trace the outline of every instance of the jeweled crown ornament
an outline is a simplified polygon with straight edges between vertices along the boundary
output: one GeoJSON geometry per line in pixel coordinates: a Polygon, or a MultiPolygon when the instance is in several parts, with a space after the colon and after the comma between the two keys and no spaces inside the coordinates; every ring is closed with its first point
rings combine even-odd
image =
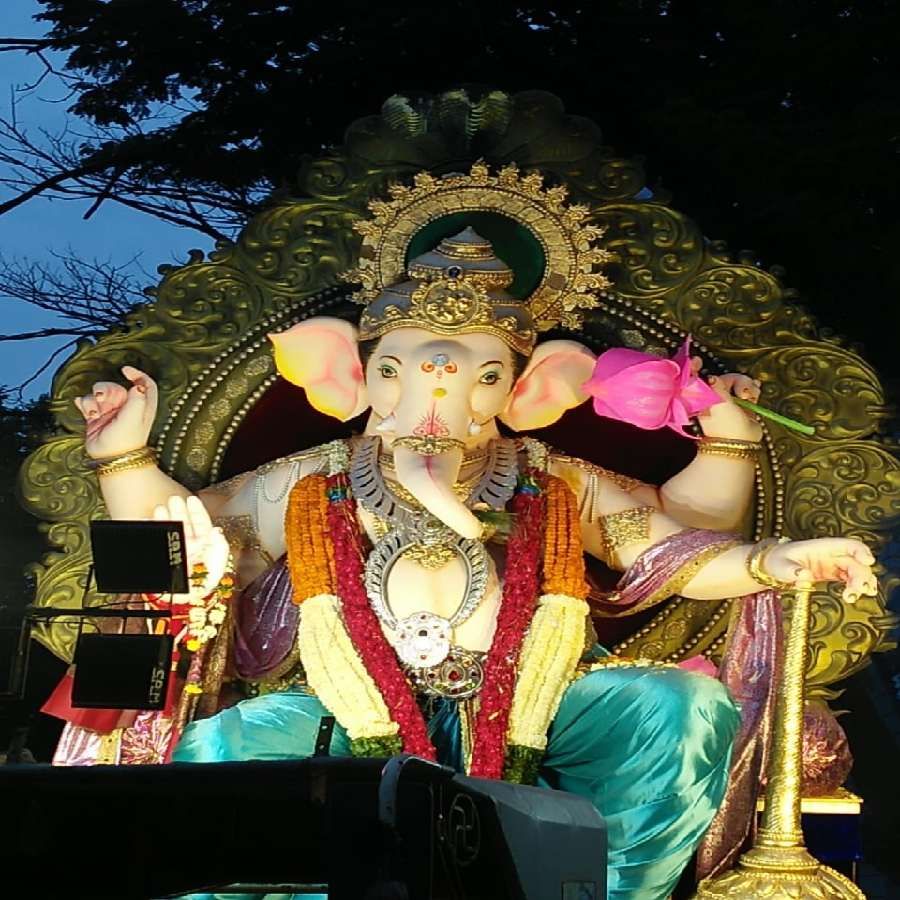
{"type": "Polygon", "coordinates": [[[420,327],[446,334],[490,330],[518,352],[529,355],[540,332],[558,326],[580,329],[584,310],[599,306],[598,294],[611,284],[598,268],[614,257],[596,245],[604,230],[587,222],[589,208],[568,202],[565,186],[544,187],[542,174],[534,172],[522,176],[515,165],[508,165],[492,176],[486,164],[477,161],[468,173],[439,177],[420,171],[410,186],[395,184],[389,188],[391,199],[370,202],[371,217],[353,225],[363,238],[358,265],[343,278],[362,285],[353,298],[366,306],[360,326],[360,339],[375,338],[397,327],[420,327]],[[475,214],[503,219],[525,232],[540,258],[539,279],[526,298],[509,294],[516,272],[502,259],[498,258],[491,243],[470,227],[442,241],[436,249],[408,260],[410,246],[419,233],[443,219],[475,214]]]}
{"type": "Polygon", "coordinates": [[[456,235],[443,240],[437,248],[413,259],[407,270],[408,280],[386,287],[366,306],[360,321],[360,340],[374,339],[397,327],[420,327],[441,334],[467,333],[477,331],[495,333],[515,351],[527,356],[534,347],[536,332],[529,308],[511,297],[506,291],[516,277],[513,270],[496,256],[490,243],[469,227],[456,235]]]}

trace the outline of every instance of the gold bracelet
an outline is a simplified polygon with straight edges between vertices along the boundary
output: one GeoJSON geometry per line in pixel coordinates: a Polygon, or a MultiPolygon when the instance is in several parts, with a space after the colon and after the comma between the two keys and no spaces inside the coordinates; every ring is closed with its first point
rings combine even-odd
{"type": "Polygon", "coordinates": [[[88,468],[94,469],[99,477],[124,471],[157,465],[158,456],[155,450],[149,447],[143,447],[117,456],[91,460],[87,464],[88,468]]]}
{"type": "Polygon", "coordinates": [[[744,459],[755,462],[762,447],[760,442],[721,438],[708,438],[704,437],[697,442],[697,452],[710,455],[717,455],[739,459],[744,459]]]}
{"type": "Polygon", "coordinates": [[[784,537],[779,538],[771,537],[759,541],[749,553],[746,563],[748,573],[753,580],[769,588],[777,590],[786,590],[794,587],[793,582],[783,581],[774,577],[764,570],[765,558],[774,547],[789,542],[790,538],[784,537]]]}

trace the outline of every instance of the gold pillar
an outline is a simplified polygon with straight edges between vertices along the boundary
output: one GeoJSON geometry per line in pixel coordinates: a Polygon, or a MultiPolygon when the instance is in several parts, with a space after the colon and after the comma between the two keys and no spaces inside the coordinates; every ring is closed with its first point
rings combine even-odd
{"type": "Polygon", "coordinates": [[[800,813],[801,797],[804,681],[807,664],[811,585],[796,589],[786,646],[782,688],[777,698],[773,727],[773,749],[768,767],[763,820],[752,848],[741,856],[734,868],[720,875],[703,880],[698,887],[696,900],[755,900],[762,897],[771,900],[827,900],[834,898],[865,900],[864,894],[845,876],[819,863],[804,847],[800,813]]]}

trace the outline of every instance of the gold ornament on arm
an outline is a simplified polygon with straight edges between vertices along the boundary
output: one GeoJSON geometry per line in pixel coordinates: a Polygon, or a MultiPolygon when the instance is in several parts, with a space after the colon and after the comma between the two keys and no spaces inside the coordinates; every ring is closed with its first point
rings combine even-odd
{"type": "Polygon", "coordinates": [[[697,443],[697,454],[716,455],[756,462],[762,449],[762,442],[735,439],[702,437],[697,443]]]}

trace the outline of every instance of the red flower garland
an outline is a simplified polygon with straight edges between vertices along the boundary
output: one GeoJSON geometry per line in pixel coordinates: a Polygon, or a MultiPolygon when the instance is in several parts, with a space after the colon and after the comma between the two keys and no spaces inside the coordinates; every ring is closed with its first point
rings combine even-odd
{"type": "MultiPolygon", "coordinates": [[[[516,524],[508,540],[503,592],[496,630],[485,665],[485,678],[472,736],[473,753],[470,768],[470,775],[498,779],[502,777],[506,746],[508,722],[516,682],[518,658],[525,635],[533,617],[539,585],[539,572],[546,505],[544,492],[521,490],[514,497],[512,507],[516,524]]],[[[529,471],[525,474],[534,485],[537,473],[529,471]]]]}
{"type": "Polygon", "coordinates": [[[371,606],[364,586],[364,562],[365,554],[354,501],[348,497],[346,476],[341,474],[328,477],[329,498],[327,518],[334,549],[337,588],[348,633],[364,664],[382,695],[391,717],[398,725],[404,751],[431,760],[436,759],[436,752],[428,736],[426,725],[407,680],[371,606]]]}
{"type": "MultiPolygon", "coordinates": [[[[530,469],[512,501],[515,525],[509,539],[503,589],[495,634],[487,658],[479,711],[474,722],[473,755],[469,774],[480,777],[502,778],[508,722],[516,679],[516,666],[524,637],[533,615],[539,587],[539,574],[546,504],[544,493],[537,486],[538,473],[530,469]]],[[[391,716],[398,725],[404,751],[432,760],[437,756],[427,733],[427,726],[407,680],[369,602],[364,583],[365,552],[354,501],[349,495],[345,474],[328,477],[328,525],[334,549],[337,588],[347,629],[352,641],[382,695],[391,716]]]]}

